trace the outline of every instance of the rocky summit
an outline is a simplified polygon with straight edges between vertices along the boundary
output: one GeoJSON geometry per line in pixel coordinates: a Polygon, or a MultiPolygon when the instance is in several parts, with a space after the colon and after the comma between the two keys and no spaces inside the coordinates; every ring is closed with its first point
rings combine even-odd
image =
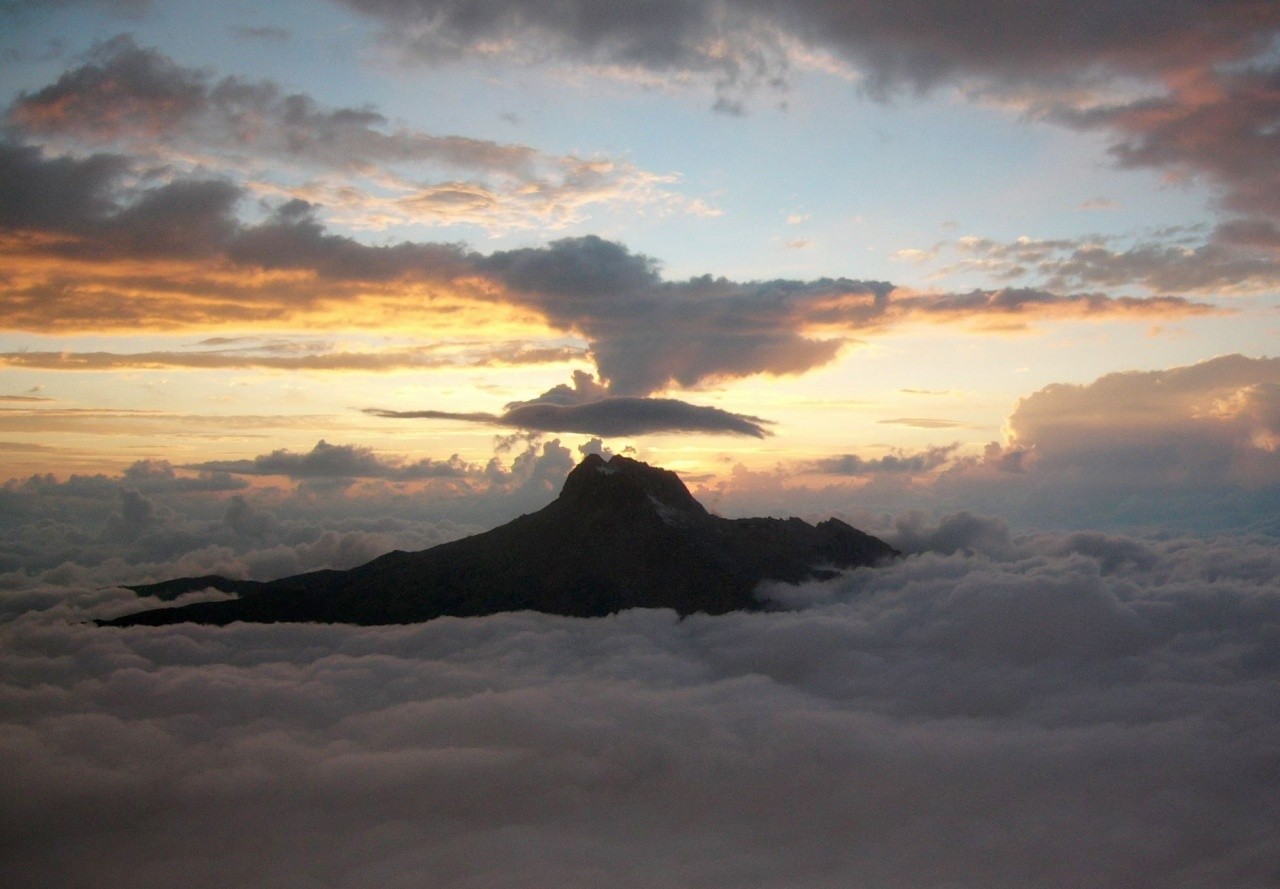
{"type": "Polygon", "coordinates": [[[724,519],[708,513],[674,473],[625,457],[588,455],[569,475],[558,498],[546,507],[489,531],[417,552],[394,551],[351,570],[322,570],[261,583],[206,575],[129,588],[140,594],[172,599],[183,593],[212,588],[237,595],[235,599],[152,609],[101,622],[108,626],[248,622],[316,622],[372,625],[414,623],[442,616],[474,616],[526,609],[571,616],[599,616],[630,608],[670,608],[682,615],[760,609],[755,590],[763,580],[797,583],[849,568],[871,565],[899,554],[886,543],[833,518],[813,526],[797,518],[724,519]]]}

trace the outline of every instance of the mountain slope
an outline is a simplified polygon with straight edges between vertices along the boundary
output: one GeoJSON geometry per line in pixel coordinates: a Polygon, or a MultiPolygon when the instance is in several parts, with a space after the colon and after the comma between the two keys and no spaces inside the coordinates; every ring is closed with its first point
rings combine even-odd
{"type": "Polygon", "coordinates": [[[266,582],[200,577],[130,588],[142,595],[168,597],[209,587],[238,594],[238,599],[149,610],[102,622],[106,625],[296,621],[366,624],[413,623],[445,615],[470,616],[525,609],[575,616],[598,616],[633,607],[668,607],[684,614],[760,608],[752,593],[762,580],[799,582],[827,571],[872,564],[898,554],[884,542],[833,518],[812,526],[798,519],[725,519],[708,514],[674,473],[617,455],[608,461],[591,454],[569,474],[559,497],[545,508],[484,533],[417,552],[395,551],[348,571],[324,570],[266,582]]]}

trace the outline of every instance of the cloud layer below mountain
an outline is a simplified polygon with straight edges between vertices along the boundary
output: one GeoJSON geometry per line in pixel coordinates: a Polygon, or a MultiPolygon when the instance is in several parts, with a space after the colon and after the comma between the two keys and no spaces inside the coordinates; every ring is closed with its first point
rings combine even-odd
{"type": "Polygon", "coordinates": [[[900,541],[924,552],[883,570],[862,570],[828,583],[773,591],[792,610],[683,620],[659,610],[585,621],[522,613],[394,628],[287,625],[100,630],[80,621],[134,608],[131,595],[81,587],[47,588],[29,604],[0,629],[0,763],[5,885],[188,886],[596,886],[732,885],[754,887],[977,885],[1000,887],[1090,885],[1263,887],[1280,862],[1275,695],[1280,637],[1280,565],[1271,539],[1140,539],[1089,534],[1015,537],[987,519],[945,525],[900,527],[900,541]]]}

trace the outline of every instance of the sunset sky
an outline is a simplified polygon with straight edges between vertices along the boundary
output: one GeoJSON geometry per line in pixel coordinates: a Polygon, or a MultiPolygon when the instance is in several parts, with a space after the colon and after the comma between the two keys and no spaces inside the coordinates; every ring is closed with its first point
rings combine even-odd
{"type": "Polygon", "coordinates": [[[1280,3],[1268,0],[0,0],[0,884],[17,889],[400,887],[879,889],[890,887],[1263,889],[1280,873],[1280,159],[1280,3]],[[723,516],[839,517],[886,540],[904,557],[822,581],[760,588],[770,608],[712,616],[639,608],[592,620],[523,612],[380,627],[284,623],[110,628],[93,622],[164,604],[124,586],[209,574],[265,581],[452,541],[545,507],[584,453],[626,454],[679,472],[699,501],[723,516]]]}
{"type": "Polygon", "coordinates": [[[943,478],[996,490],[1012,476],[1087,464],[1135,483],[1219,483],[1254,490],[1280,481],[1280,368],[1271,358],[1280,328],[1280,72],[1274,4],[1045,3],[1014,25],[974,4],[648,3],[365,2],[102,2],[3,4],[4,140],[0,145],[1,475],[117,475],[144,460],[184,477],[249,466],[237,477],[288,488],[303,475],[269,472],[272,454],[298,462],[365,458],[373,468],[330,466],[353,497],[372,482],[406,489],[446,475],[473,492],[486,486],[485,466],[557,439],[572,452],[593,438],[722,489],[856,490],[890,475],[909,501],[943,478]]]}

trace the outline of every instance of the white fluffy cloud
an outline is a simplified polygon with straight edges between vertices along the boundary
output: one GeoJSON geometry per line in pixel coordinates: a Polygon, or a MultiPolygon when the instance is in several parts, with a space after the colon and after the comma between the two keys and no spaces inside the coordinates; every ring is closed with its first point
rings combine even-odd
{"type": "Polygon", "coordinates": [[[1086,386],[1052,385],[1021,400],[1009,420],[1014,446],[1031,449],[1037,461],[1062,471],[1074,470],[1108,482],[1118,478],[1158,485],[1184,482],[1213,484],[1228,481],[1247,483],[1280,481],[1280,359],[1228,355],[1193,365],[1158,371],[1109,374],[1086,386]]]}
{"type": "Polygon", "coordinates": [[[1019,400],[1005,422],[1007,441],[987,443],[981,454],[937,445],[914,454],[895,454],[878,460],[846,455],[784,467],[772,473],[738,470],[728,480],[699,493],[713,508],[732,515],[772,514],[790,509],[816,518],[836,513],[869,530],[889,531],[888,516],[915,509],[935,516],[962,511],[1003,516],[1020,529],[1162,529],[1209,533],[1235,529],[1280,534],[1280,359],[1233,354],[1186,366],[1108,374],[1086,384],[1051,384],[1019,400]],[[814,474],[823,475],[826,487],[814,487],[814,474]]]}
{"type": "Polygon", "coordinates": [[[5,885],[189,886],[750,886],[1093,885],[1261,887],[1279,865],[1275,696],[1280,636],[1280,560],[1271,539],[1154,540],[1078,535],[1013,538],[1003,556],[928,553],[790,593],[794,611],[680,619],[666,611],[637,611],[595,621],[522,613],[381,629],[299,625],[99,629],[80,621],[134,607],[120,592],[61,589],[0,629],[0,805],[5,885]]]}

